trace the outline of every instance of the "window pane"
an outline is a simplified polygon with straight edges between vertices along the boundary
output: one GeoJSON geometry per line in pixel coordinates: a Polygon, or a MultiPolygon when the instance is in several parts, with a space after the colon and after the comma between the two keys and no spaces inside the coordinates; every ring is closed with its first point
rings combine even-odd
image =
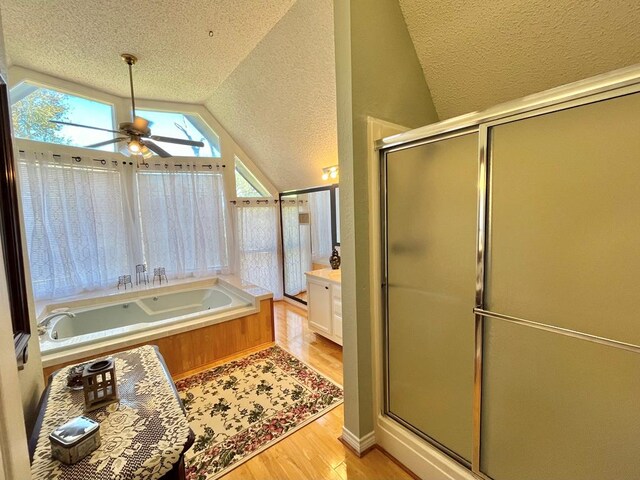
{"type": "Polygon", "coordinates": [[[137,114],[152,122],[150,126],[153,135],[157,135],[196,141],[202,141],[205,147],[194,147],[163,142],[158,142],[162,148],[174,156],[193,157],[220,157],[219,141],[216,134],[197,116],[175,112],[161,112],[137,109],[137,114]]]}
{"type": "Polygon", "coordinates": [[[235,170],[236,184],[236,197],[266,197],[270,196],[267,189],[259,182],[248,168],[235,156],[235,162],[236,166],[235,170]]]}
{"type": "Polygon", "coordinates": [[[238,197],[262,197],[262,194],[252,185],[249,182],[236,167],[236,193],[238,197]]]}
{"type": "MultiPolygon", "coordinates": [[[[114,138],[112,133],[85,128],[55,124],[49,120],[55,120],[108,129],[113,129],[113,107],[107,104],[34,85],[25,82],[13,88],[11,92],[12,106],[12,120],[15,136],[21,138],[37,141],[82,147],[114,138]]],[[[99,150],[114,151],[113,145],[99,147],[99,150]]]]}

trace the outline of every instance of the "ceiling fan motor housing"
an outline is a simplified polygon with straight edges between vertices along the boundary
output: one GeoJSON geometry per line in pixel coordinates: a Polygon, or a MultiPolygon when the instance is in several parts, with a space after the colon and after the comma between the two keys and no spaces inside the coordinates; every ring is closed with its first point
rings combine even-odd
{"type": "Polygon", "coordinates": [[[150,128],[148,126],[144,129],[136,128],[132,122],[123,122],[118,124],[118,129],[125,132],[130,135],[149,136],[151,132],[150,128]]]}

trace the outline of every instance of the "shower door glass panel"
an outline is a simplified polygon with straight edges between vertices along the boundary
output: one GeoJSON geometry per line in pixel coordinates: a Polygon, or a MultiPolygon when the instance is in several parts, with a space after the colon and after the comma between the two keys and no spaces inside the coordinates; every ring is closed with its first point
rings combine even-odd
{"type": "Polygon", "coordinates": [[[492,311],[608,338],[640,345],[640,323],[638,319],[638,284],[640,277],[640,94],[634,94],[497,126],[491,129],[491,184],[492,206],[488,269],[485,305],[492,311]]]}
{"type": "MultiPolygon", "coordinates": [[[[629,343],[640,345],[637,286],[640,274],[640,97],[639,93],[503,124],[490,129],[490,225],[484,308],[500,314],[629,343]]],[[[640,355],[609,346],[498,320],[485,319],[482,397],[481,470],[495,480],[520,479],[597,480],[605,478],[637,478],[640,467],[637,447],[640,443],[640,355]]]]}
{"type": "Polygon", "coordinates": [[[629,480],[639,478],[640,412],[639,404],[640,384],[640,355],[596,343],[499,320],[486,318],[484,343],[481,456],[481,472],[496,480],[629,480]]]}
{"type": "Polygon", "coordinates": [[[472,442],[472,408],[474,353],[474,318],[476,237],[477,183],[478,164],[477,160],[478,134],[472,133],[387,154],[386,174],[387,202],[387,333],[387,372],[387,411],[468,462],[471,458],[472,442]]]}
{"type": "Polygon", "coordinates": [[[304,272],[311,270],[311,249],[308,220],[308,215],[305,202],[306,198],[304,195],[288,195],[281,198],[282,233],[284,266],[284,293],[291,296],[298,296],[302,299],[306,299],[306,281],[304,272]]]}

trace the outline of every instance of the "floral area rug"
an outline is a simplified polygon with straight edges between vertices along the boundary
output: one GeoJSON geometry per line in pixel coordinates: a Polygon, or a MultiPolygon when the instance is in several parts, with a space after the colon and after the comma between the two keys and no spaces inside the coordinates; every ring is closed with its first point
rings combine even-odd
{"type": "Polygon", "coordinates": [[[263,450],[342,403],[343,391],[340,387],[279,347],[275,346],[238,360],[227,363],[179,381],[176,385],[187,411],[189,423],[196,436],[195,444],[185,455],[187,480],[212,480],[221,476],[263,450]]]}

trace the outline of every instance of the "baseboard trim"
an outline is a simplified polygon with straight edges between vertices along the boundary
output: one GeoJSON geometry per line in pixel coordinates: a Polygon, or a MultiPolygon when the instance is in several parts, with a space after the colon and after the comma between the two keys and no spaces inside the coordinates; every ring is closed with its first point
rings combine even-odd
{"type": "Polygon", "coordinates": [[[359,456],[363,455],[373,448],[376,444],[375,432],[372,431],[362,437],[358,437],[351,432],[345,427],[343,427],[341,440],[359,456]]]}
{"type": "Polygon", "coordinates": [[[476,476],[465,467],[430,445],[388,417],[380,415],[377,420],[376,437],[378,445],[387,452],[406,468],[420,478],[432,480],[477,480],[476,476]]]}

